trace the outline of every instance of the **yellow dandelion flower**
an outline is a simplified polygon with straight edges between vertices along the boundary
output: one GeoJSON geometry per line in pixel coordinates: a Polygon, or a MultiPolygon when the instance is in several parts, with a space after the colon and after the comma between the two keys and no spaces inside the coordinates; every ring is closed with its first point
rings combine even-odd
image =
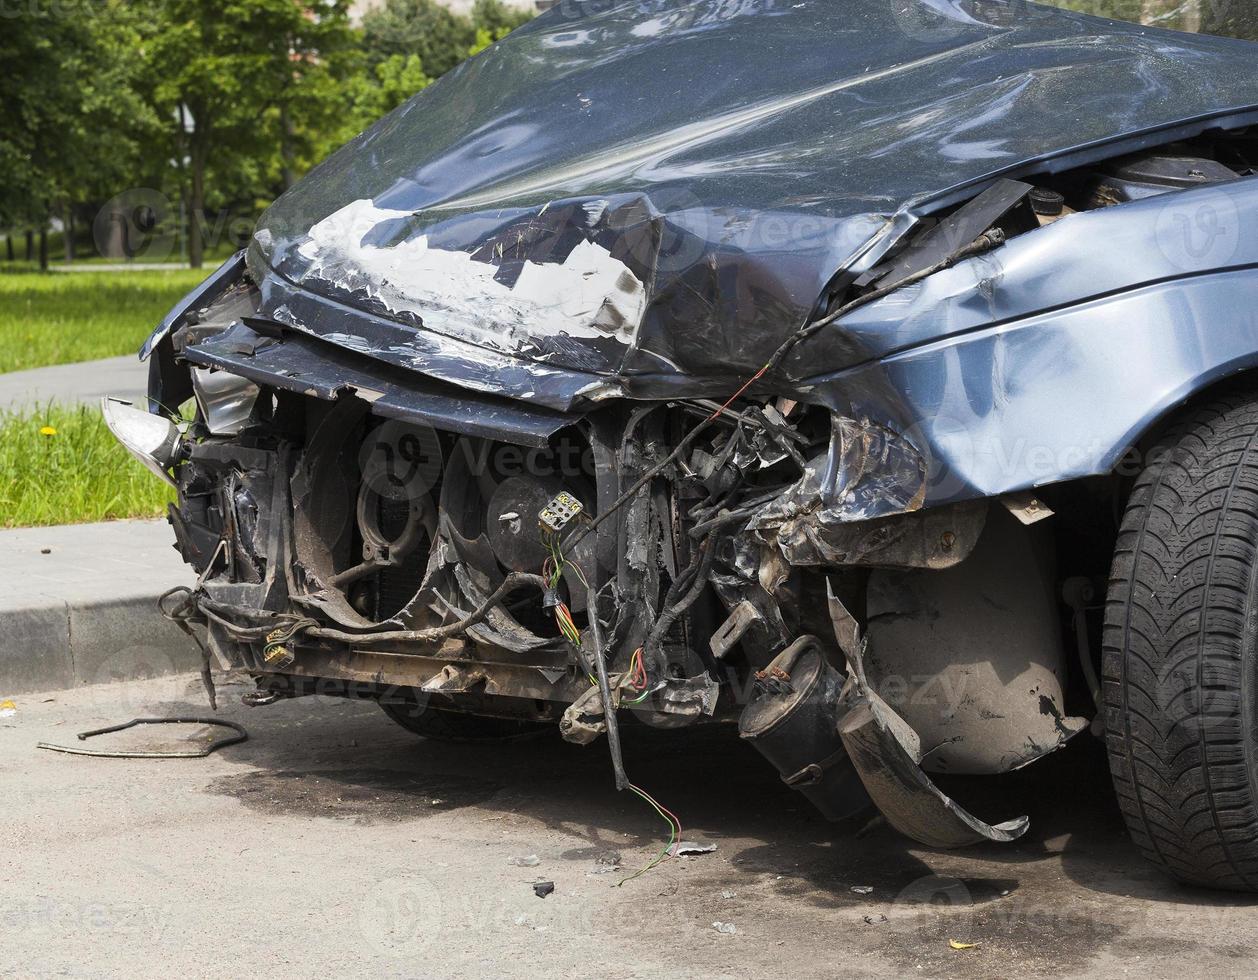
{"type": "Polygon", "coordinates": [[[41,435],[48,437],[57,436],[57,430],[54,426],[46,425],[41,427],[39,431],[41,435]]]}

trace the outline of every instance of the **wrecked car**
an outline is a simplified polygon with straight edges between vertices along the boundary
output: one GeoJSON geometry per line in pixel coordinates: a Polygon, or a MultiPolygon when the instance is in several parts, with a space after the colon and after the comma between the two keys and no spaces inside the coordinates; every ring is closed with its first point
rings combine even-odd
{"type": "Polygon", "coordinates": [[[1104,737],[1122,810],[1140,849],[1180,880],[1238,890],[1258,886],[1258,663],[1252,626],[1258,605],[1258,48],[1245,42],[1152,29],[1011,0],[702,0],[680,3],[563,3],[447,75],[330,157],[267,210],[248,245],[173,309],[142,348],[151,368],[147,405],[105,402],[112,431],[179,496],[168,517],[198,584],[165,595],[162,609],[204,643],[207,663],[255,678],[252,704],[316,693],[375,699],[397,723],[429,739],[508,739],[555,727],[574,742],[608,741],[619,787],[630,785],[619,750],[634,721],[670,728],[726,719],[826,816],[839,820],[876,806],[895,829],[930,847],[1017,839],[1027,816],[973,813],[939,786],[940,775],[998,775],[1032,764],[1077,738],[1104,737]]]}

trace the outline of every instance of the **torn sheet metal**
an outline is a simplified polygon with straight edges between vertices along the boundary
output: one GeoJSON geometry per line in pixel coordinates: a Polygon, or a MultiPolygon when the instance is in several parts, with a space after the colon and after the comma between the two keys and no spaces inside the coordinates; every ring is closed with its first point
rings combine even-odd
{"type": "Polygon", "coordinates": [[[429,329],[511,353],[531,346],[533,338],[556,334],[582,340],[611,338],[626,346],[633,343],[645,309],[645,286],[629,267],[600,244],[582,238],[563,256],[543,257],[534,253],[520,260],[509,282],[503,274],[504,244],[484,246],[485,255],[431,244],[426,234],[393,241],[379,234],[381,227],[411,224],[411,212],[382,209],[367,199],[350,203],[313,226],[298,251],[307,268],[302,281],[326,284],[334,290],[363,295],[391,316],[414,314],[429,329]]]}
{"type": "MultiPolygon", "coordinates": [[[[994,825],[975,817],[941,791],[921,768],[922,748],[918,735],[871,687],[866,676],[863,647],[847,654],[850,673],[844,695],[849,709],[839,724],[839,732],[849,757],[869,795],[892,827],[910,838],[931,847],[956,848],[986,841],[1009,842],[1025,834],[1030,818],[1022,816],[994,825]]],[[[828,587],[830,614],[840,641],[848,637],[851,616],[828,587]]]]}
{"type": "Polygon", "coordinates": [[[826,454],[808,461],[801,479],[751,517],[748,526],[762,543],[777,548],[789,565],[877,565],[895,567],[948,567],[966,558],[983,528],[985,503],[919,513],[926,492],[927,464],[910,442],[884,426],[835,414],[831,421],[831,436],[826,454]]]}
{"type": "Polygon", "coordinates": [[[245,251],[241,250],[226,260],[201,283],[181,299],[167,314],[142,345],[139,354],[140,361],[147,360],[158,344],[170,334],[188,321],[189,316],[215,300],[240,280],[245,268],[245,251]]]}
{"type": "Polygon", "coordinates": [[[1254,269],[1258,267],[1258,225],[1242,218],[1258,210],[1258,178],[1253,176],[1067,217],[857,310],[842,319],[840,330],[809,345],[808,358],[817,365],[832,360],[824,345],[862,350],[866,363],[822,377],[809,371],[809,397],[893,420],[912,437],[931,466],[925,505],[1013,492],[1111,472],[1146,431],[1193,393],[1258,364],[1258,320],[1253,315],[1254,269]]]}
{"type": "Polygon", "coordinates": [[[1022,816],[997,824],[989,824],[972,815],[940,790],[919,766],[911,748],[898,737],[892,711],[874,695],[864,692],[856,697],[851,710],[840,725],[840,733],[849,757],[860,776],[866,791],[892,827],[911,839],[931,847],[955,848],[988,841],[1009,842],[1022,836],[1029,827],[1029,817],[1022,816]]]}

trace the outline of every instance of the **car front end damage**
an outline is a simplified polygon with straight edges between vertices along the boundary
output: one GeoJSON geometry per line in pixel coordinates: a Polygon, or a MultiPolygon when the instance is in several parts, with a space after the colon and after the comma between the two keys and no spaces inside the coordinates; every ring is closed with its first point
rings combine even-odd
{"type": "MultiPolygon", "coordinates": [[[[1134,109],[1128,97],[1095,100],[1091,133],[1062,133],[1044,92],[1156,84],[1170,38],[1059,12],[1011,25],[996,2],[956,20],[954,32],[888,40],[872,6],[857,15],[860,55],[828,48],[780,70],[760,103],[704,92],[671,129],[623,104],[614,125],[580,106],[542,128],[528,99],[558,83],[611,105],[605,49],[576,52],[562,11],[538,19],[344,148],[267,212],[252,242],[174,309],[143,349],[152,367],[147,406],[106,403],[111,428],[141,461],[178,488],[169,523],[198,584],[166,595],[162,609],[203,640],[208,664],[254,677],[253,703],[314,693],[378,699],[392,716],[493,720],[499,733],[521,734],[550,723],[576,743],[608,736],[621,786],[618,716],[665,727],[738,719],[741,734],[831,819],[876,805],[897,830],[934,847],[1017,838],[1027,818],[988,824],[946,796],[931,775],[1008,773],[1059,749],[1097,714],[1094,605],[1109,558],[1118,463],[1156,421],[1188,395],[1257,362],[1258,326],[1248,317],[1258,237],[1238,223],[1222,247],[1178,247],[1176,215],[1239,214],[1254,206],[1258,92],[1235,78],[1231,43],[1176,40],[1199,65],[1194,87],[1134,109]],[[830,125],[834,110],[864,113],[880,104],[880,154],[899,154],[882,170],[821,154],[806,124],[830,125]],[[531,66],[508,96],[493,87],[494,71],[531,66]],[[1126,44],[1124,57],[1097,60],[1097,39],[1126,44]],[[773,154],[793,118],[795,158],[773,154]],[[992,77],[982,98],[973,95],[975,64],[992,77]],[[1003,82],[1009,65],[1022,65],[1021,86],[1003,82]]],[[[721,33],[743,73],[838,15],[795,3],[752,29],[708,2],[652,43],[631,41],[650,4],[588,12],[582,24],[658,65],[684,66],[721,33]]]]}
{"type": "MultiPolygon", "coordinates": [[[[863,640],[842,599],[863,606],[871,567],[947,569],[972,554],[988,520],[985,500],[923,510],[928,469],[919,451],[889,428],[780,395],[744,396],[725,404],[702,398],[600,404],[580,414],[541,413],[465,392],[411,392],[404,379],[370,368],[258,314],[256,289],[239,263],[220,293],[180,317],[154,359],[154,403],[192,393],[192,419],[180,423],[116,401],[105,404],[110,425],[150,467],[172,475],[180,496],[169,515],[180,553],[199,575],[196,590],[176,590],[162,600],[164,612],[204,628],[206,652],[218,667],[252,675],[259,700],[316,693],[375,698],[411,711],[459,712],[522,723],[557,723],[565,738],[585,743],[608,731],[608,702],[650,724],[671,727],[735,717],[752,703],[760,746],[773,739],[766,717],[821,712],[834,723],[825,755],[807,759],[790,747],[784,773],[837,817],[855,812],[873,795],[892,814],[902,807],[882,794],[913,796],[908,813],[935,799],[943,809],[927,822],[962,821],[945,837],[955,843],[1001,834],[947,802],[918,767],[924,750],[911,728],[866,680],[863,640]],[[810,673],[830,675],[833,701],[800,697],[790,679],[805,661],[810,673]],[[846,758],[845,744],[860,745],[861,782],[826,775],[846,758]],[[871,716],[840,738],[838,725],[858,708],[871,716]],[[845,687],[834,666],[852,672],[845,687]]],[[[1052,661],[1018,670],[1055,709],[1025,713],[1004,752],[1019,765],[1057,747],[1075,728],[1060,725],[1062,694],[1052,661]]],[[[987,706],[1010,710],[1001,684],[987,706]]]]}

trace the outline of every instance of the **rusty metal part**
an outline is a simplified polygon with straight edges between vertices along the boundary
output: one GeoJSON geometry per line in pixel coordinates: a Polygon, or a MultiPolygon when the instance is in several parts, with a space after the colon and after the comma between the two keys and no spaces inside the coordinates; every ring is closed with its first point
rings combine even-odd
{"type": "Polygon", "coordinates": [[[305,628],[305,635],[352,644],[401,643],[432,643],[465,633],[472,627],[485,620],[506,594],[523,586],[531,586],[544,593],[548,587],[542,576],[512,571],[503,581],[475,610],[465,617],[453,623],[421,630],[389,630],[355,633],[318,627],[305,628]]]}
{"type": "Polygon", "coordinates": [[[758,624],[762,626],[765,621],[755,606],[749,600],[743,599],[736,604],[727,619],[712,635],[709,641],[710,650],[715,658],[721,659],[740,641],[750,628],[758,624]]]}
{"type": "Polygon", "coordinates": [[[583,745],[591,743],[607,730],[607,714],[599,687],[588,687],[577,696],[564,712],[559,724],[561,734],[565,741],[583,745]]]}
{"type": "Polygon", "coordinates": [[[823,566],[858,565],[875,567],[946,568],[964,561],[974,546],[986,520],[986,500],[920,510],[926,491],[927,466],[925,460],[905,437],[873,422],[835,415],[831,418],[831,435],[827,453],[808,462],[800,480],[751,516],[748,526],[760,541],[777,551],[788,566],[823,566]]]}
{"type": "Polygon", "coordinates": [[[1055,512],[1042,501],[1029,491],[1025,491],[1006,495],[1000,498],[1002,504],[1025,525],[1031,525],[1053,516],[1055,512]]]}
{"type": "Polygon", "coordinates": [[[313,680],[325,680],[418,689],[448,666],[482,672],[486,678],[476,689],[477,694],[556,702],[569,703],[591,688],[583,676],[574,676],[562,660],[511,660],[510,655],[472,659],[463,643],[451,640],[436,649],[419,653],[366,649],[337,649],[303,648],[296,662],[283,676],[313,680]]]}
{"type": "Polygon", "coordinates": [[[446,664],[439,672],[420,685],[420,690],[429,693],[454,694],[466,693],[487,684],[488,678],[484,671],[478,668],[451,664],[446,664]]]}
{"type": "Polygon", "coordinates": [[[989,502],[980,500],[868,520],[851,521],[835,520],[833,512],[821,511],[809,518],[798,518],[782,525],[770,538],[792,565],[847,566],[942,569],[958,565],[968,557],[977,543],[987,519],[989,502]]]}

